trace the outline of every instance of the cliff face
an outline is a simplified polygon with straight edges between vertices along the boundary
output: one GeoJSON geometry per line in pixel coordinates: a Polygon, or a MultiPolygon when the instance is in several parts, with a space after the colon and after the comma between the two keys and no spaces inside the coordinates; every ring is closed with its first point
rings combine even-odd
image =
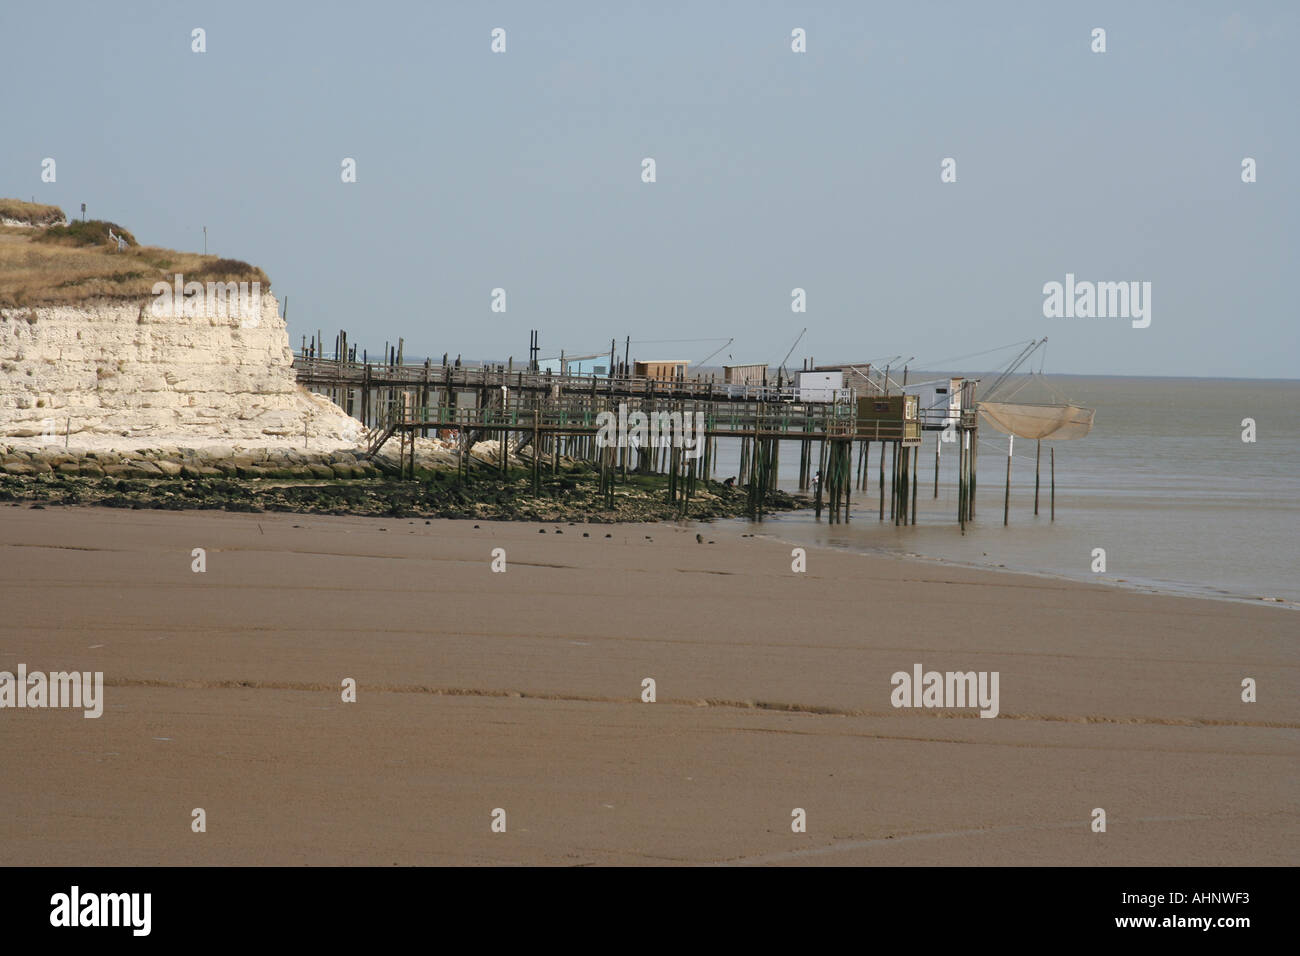
{"type": "Polygon", "coordinates": [[[286,327],[272,295],[262,294],[260,307],[241,317],[222,314],[156,315],[151,302],[109,302],[0,310],[0,439],[17,445],[66,444],[70,447],[131,449],[155,444],[192,445],[220,444],[249,447],[308,444],[313,449],[355,447],[364,428],[327,399],[312,395],[295,382],[286,327]]]}

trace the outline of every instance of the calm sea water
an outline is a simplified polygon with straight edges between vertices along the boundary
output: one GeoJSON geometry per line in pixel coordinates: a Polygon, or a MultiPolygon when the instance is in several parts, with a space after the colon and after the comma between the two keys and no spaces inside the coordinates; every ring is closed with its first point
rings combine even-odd
{"type": "MultiPolygon", "coordinates": [[[[1015,441],[1009,526],[1001,524],[1008,439],[981,423],[977,515],[963,537],[956,522],[956,444],[943,446],[937,499],[933,480],[935,433],[926,432],[920,463],[916,526],[896,527],[888,518],[880,523],[875,472],[868,492],[854,491],[851,522],[833,527],[805,512],[764,520],[762,531],[795,542],[1048,574],[1093,581],[1104,578],[1136,587],[1252,600],[1282,598],[1289,605],[1300,606],[1300,381],[1085,377],[1059,376],[1050,381],[1071,400],[1096,408],[1095,428],[1087,438],[1056,444],[1056,521],[1048,519],[1048,442],[1042,443],[1042,493],[1039,516],[1033,514],[1035,443],[1015,441]],[[1107,569],[1103,575],[1092,572],[1093,548],[1105,548],[1107,569]],[[1243,443],[1241,421],[1255,420],[1258,440],[1243,443]]],[[[782,449],[781,485],[795,488],[799,454],[792,442],[782,449]]],[[[738,443],[719,449],[718,477],[737,473],[738,443]]]]}

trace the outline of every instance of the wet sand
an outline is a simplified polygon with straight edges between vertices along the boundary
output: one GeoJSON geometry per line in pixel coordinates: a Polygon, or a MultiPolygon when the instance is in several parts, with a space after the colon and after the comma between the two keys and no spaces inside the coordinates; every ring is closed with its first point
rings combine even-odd
{"type": "Polygon", "coordinates": [[[104,717],[65,710],[0,709],[0,844],[7,864],[1018,864],[1087,865],[1294,864],[1300,844],[1298,617],[1291,611],[809,548],[807,573],[791,573],[790,545],[717,527],[573,525],[48,508],[0,508],[0,669],[104,671],[104,717]],[[892,708],[890,675],[919,663],[926,669],[1000,672],[1000,714],[892,708]],[[1241,702],[1242,678],[1258,681],[1258,703],[1241,702]],[[191,572],[192,548],[206,548],[207,572],[191,572]],[[492,548],[506,549],[507,572],[491,572],[492,548]],[[357,680],[357,703],[341,701],[342,679],[357,680]],[[807,833],[791,832],[792,809],[806,810],[807,833]],[[190,831],[194,807],[206,810],[207,832],[190,831]],[[1106,810],[1107,832],[1091,832],[1092,810],[1106,810]],[[640,701],[645,677],[656,680],[657,702],[640,701]],[[493,809],[506,810],[506,833],[491,832],[493,809]]]}

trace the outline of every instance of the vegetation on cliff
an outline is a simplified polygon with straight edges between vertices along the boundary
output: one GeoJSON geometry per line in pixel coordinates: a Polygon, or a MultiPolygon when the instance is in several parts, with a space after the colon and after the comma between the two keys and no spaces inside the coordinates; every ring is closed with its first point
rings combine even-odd
{"type": "Polygon", "coordinates": [[[29,225],[0,225],[0,308],[76,305],[98,300],[149,300],[156,282],[173,283],[178,273],[188,282],[259,282],[263,292],[270,292],[271,281],[261,269],[239,260],[141,245],[130,232],[118,224],[103,220],[66,221],[60,208],[0,198],[0,220],[11,220],[29,225]],[[126,241],[125,249],[109,239],[110,231],[126,241]]]}

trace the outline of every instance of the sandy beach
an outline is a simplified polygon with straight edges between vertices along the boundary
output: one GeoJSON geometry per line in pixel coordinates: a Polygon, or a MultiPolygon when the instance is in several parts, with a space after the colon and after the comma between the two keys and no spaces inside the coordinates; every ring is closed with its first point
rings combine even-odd
{"type": "Polygon", "coordinates": [[[729,527],[518,523],[29,507],[0,508],[0,669],[103,671],[104,716],[88,720],[77,710],[0,710],[0,841],[7,864],[347,864],[1292,865],[1300,847],[1295,762],[1300,750],[1295,612],[813,548],[804,574],[791,572],[791,546],[729,527]],[[893,708],[891,675],[914,668],[1000,673],[999,716],[983,720],[975,710],[893,708]],[[1258,702],[1242,702],[1242,679],[1256,679],[1258,702]],[[192,809],[205,809],[206,833],[191,832],[192,809]],[[192,572],[192,549],[206,549],[206,572],[192,572]],[[807,832],[791,832],[793,809],[806,811],[807,832]],[[1106,810],[1106,833],[1092,832],[1093,808],[1106,810]],[[357,681],[356,703],[341,700],[344,678],[357,681]],[[492,572],[493,548],[505,549],[506,572],[492,572]],[[643,679],[654,678],[657,700],[642,702],[643,679]],[[494,809],[505,810],[506,833],[491,830],[494,809]]]}

